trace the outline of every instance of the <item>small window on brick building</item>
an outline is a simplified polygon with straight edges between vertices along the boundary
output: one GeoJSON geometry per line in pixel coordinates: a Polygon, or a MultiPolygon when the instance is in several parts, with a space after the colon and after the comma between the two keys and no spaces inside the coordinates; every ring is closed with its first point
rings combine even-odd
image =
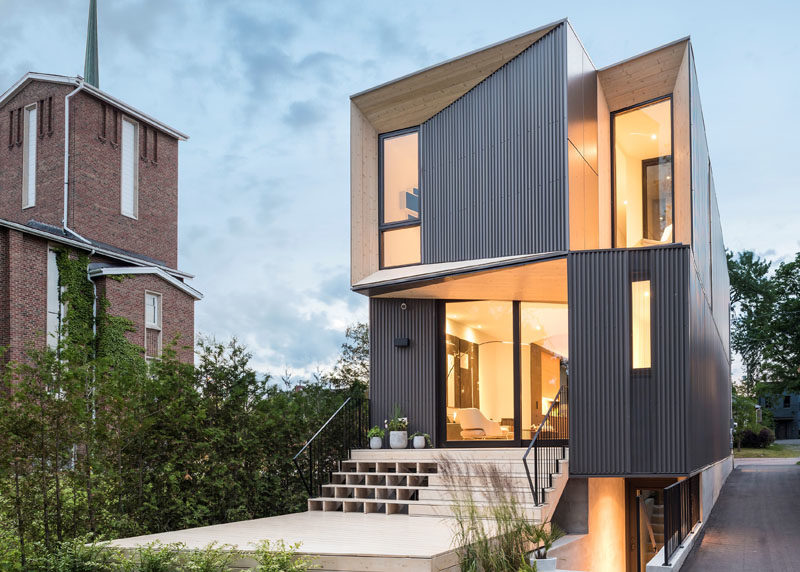
{"type": "Polygon", "coordinates": [[[161,350],[162,338],[161,334],[162,316],[162,298],[160,294],[152,292],[145,292],[145,358],[159,358],[161,354],[161,350]]]}
{"type": "Polygon", "coordinates": [[[36,103],[25,108],[24,113],[23,156],[23,191],[22,208],[34,207],[36,198],[36,174],[37,140],[37,119],[38,109],[36,103]]]}
{"type": "Polygon", "coordinates": [[[133,218],[138,218],[138,152],[139,148],[138,139],[138,125],[127,118],[123,118],[122,123],[121,166],[121,214],[133,218]]]}

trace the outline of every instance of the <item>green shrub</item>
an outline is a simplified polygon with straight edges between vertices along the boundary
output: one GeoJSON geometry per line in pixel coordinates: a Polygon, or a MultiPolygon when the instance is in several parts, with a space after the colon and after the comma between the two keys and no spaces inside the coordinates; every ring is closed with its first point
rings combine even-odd
{"type": "Polygon", "coordinates": [[[186,572],[226,572],[236,559],[240,557],[239,553],[232,546],[226,545],[219,545],[215,542],[207,546],[203,549],[190,552],[186,558],[182,569],[186,572]]]}
{"type": "Polygon", "coordinates": [[[758,436],[760,445],[763,448],[769,447],[775,440],[775,435],[773,431],[767,427],[763,427],[759,432],[758,436]]]}
{"type": "Polygon", "coordinates": [[[257,561],[259,565],[256,569],[257,572],[305,572],[317,567],[312,559],[307,558],[298,554],[300,543],[287,546],[282,540],[272,542],[268,540],[264,540],[257,547],[255,552],[252,556],[257,561]]]}
{"type": "Polygon", "coordinates": [[[382,439],[383,439],[385,435],[385,431],[378,426],[374,426],[368,431],[367,436],[369,438],[378,437],[382,439]]]}
{"type": "Polygon", "coordinates": [[[741,443],[741,447],[750,448],[768,448],[775,440],[775,436],[773,431],[767,427],[753,422],[735,433],[735,438],[737,442],[741,443]]]}
{"type": "Polygon", "coordinates": [[[121,555],[116,551],[108,547],[107,543],[100,543],[91,541],[87,538],[78,538],[60,543],[52,550],[48,552],[44,546],[38,546],[32,551],[36,555],[31,558],[26,567],[26,571],[45,572],[115,572],[119,570],[121,565],[121,555]]]}
{"type": "Polygon", "coordinates": [[[179,558],[180,551],[184,549],[183,544],[162,544],[158,542],[139,547],[129,558],[123,560],[121,570],[125,572],[180,572],[181,568],[179,558]]]}

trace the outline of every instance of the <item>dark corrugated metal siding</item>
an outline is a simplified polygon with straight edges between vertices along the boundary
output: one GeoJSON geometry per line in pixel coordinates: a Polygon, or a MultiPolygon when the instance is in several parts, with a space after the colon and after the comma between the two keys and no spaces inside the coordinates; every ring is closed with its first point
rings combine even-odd
{"type": "Polygon", "coordinates": [[[437,373],[436,369],[438,344],[436,302],[431,300],[408,300],[371,298],[370,303],[370,356],[371,360],[370,391],[371,424],[383,427],[385,419],[389,418],[396,403],[409,418],[409,432],[428,432],[436,443],[436,385],[437,373]],[[394,339],[407,336],[410,340],[410,347],[394,347],[394,339]],[[400,307],[404,303],[408,307],[404,310],[400,307]]]}
{"type": "Polygon", "coordinates": [[[688,280],[689,248],[683,245],[662,248],[576,252],[568,256],[570,367],[570,473],[576,475],[677,474],[686,472],[686,394],[688,339],[688,280]],[[651,282],[652,365],[650,373],[633,375],[631,352],[631,282],[634,275],[639,279],[649,278],[651,282]]]}
{"type": "Polygon", "coordinates": [[[451,105],[423,124],[420,129],[422,213],[422,262],[433,263],[566,250],[568,245],[567,222],[566,53],[565,27],[561,24],[451,105]]]}
{"type": "MultiPolygon", "coordinates": [[[[691,145],[691,181],[692,203],[692,244],[695,262],[700,273],[702,284],[710,286],[711,282],[711,233],[709,203],[710,170],[709,154],[696,72],[693,57],[690,50],[690,97],[691,145]]],[[[706,288],[706,294],[710,299],[711,292],[706,288]]]]}

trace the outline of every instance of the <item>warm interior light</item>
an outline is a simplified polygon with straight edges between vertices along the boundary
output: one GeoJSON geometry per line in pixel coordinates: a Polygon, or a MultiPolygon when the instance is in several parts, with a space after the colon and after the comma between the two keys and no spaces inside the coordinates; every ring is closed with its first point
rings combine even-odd
{"type": "Polygon", "coordinates": [[[657,139],[657,135],[655,134],[651,134],[651,138],[652,140],[656,140],[657,139]]]}
{"type": "Polygon", "coordinates": [[[650,286],[650,280],[633,281],[631,286],[632,302],[632,365],[634,369],[651,368],[651,318],[649,294],[650,286]]]}

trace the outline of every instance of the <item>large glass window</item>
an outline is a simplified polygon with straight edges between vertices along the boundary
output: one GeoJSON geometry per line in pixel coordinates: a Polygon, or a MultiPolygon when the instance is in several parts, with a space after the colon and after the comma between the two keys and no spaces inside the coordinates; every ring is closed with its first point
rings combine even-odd
{"type": "Polygon", "coordinates": [[[380,139],[380,196],[381,267],[389,267],[416,264],[421,262],[420,231],[419,148],[419,136],[417,130],[407,130],[399,133],[383,135],[380,139]]]}
{"type": "Polygon", "coordinates": [[[514,367],[513,302],[476,301],[446,303],[446,340],[447,374],[446,381],[447,441],[490,440],[514,439],[514,367]]]}
{"type": "Polygon", "coordinates": [[[616,247],[639,247],[674,242],[674,237],[671,99],[667,98],[659,101],[615,114],[613,118],[614,140],[614,234],[616,247]]]}
{"type": "Polygon", "coordinates": [[[568,315],[567,304],[556,303],[521,302],[520,309],[521,421],[521,439],[531,439],[541,424],[560,387],[567,384],[568,330],[568,315]]]}
{"type": "Polygon", "coordinates": [[[651,317],[650,280],[632,282],[631,292],[632,308],[632,365],[634,369],[645,369],[651,367],[651,317]]]}

